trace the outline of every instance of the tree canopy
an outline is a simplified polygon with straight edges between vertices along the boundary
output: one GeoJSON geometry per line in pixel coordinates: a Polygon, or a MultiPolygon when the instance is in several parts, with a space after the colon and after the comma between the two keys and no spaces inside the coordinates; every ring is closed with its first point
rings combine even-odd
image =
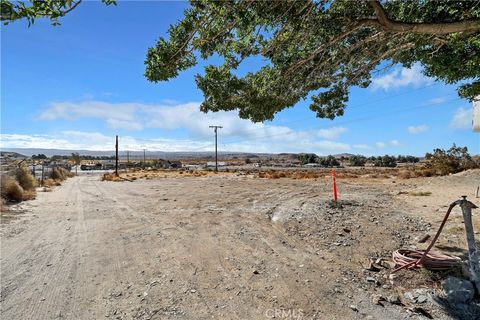
{"type": "MultiPolygon", "coordinates": [[[[34,23],[35,19],[42,17],[49,18],[54,26],[59,24],[59,19],[76,8],[83,0],[38,0],[22,1],[0,0],[0,9],[1,11],[0,20],[7,24],[10,22],[21,19],[27,19],[29,26],[34,23]]],[[[104,4],[109,5],[116,4],[116,0],[101,0],[104,4]]]]}
{"type": "Polygon", "coordinates": [[[189,9],[185,11],[183,19],[168,29],[168,39],[160,38],[154,47],[148,49],[145,76],[152,82],[166,81],[177,76],[181,72],[214,55],[223,58],[220,65],[206,65],[204,75],[196,75],[196,83],[204,93],[201,111],[239,110],[239,117],[259,121],[270,120],[278,112],[295,104],[302,99],[310,99],[310,107],[319,117],[332,119],[343,114],[352,87],[368,87],[374,74],[399,64],[410,68],[415,62],[423,65],[425,75],[450,84],[459,83],[459,95],[470,100],[480,93],[480,1],[449,1],[433,0],[383,1],[369,0],[361,1],[339,0],[274,1],[232,0],[227,1],[193,0],[189,9]],[[249,57],[262,58],[266,63],[257,71],[238,76],[236,69],[249,57]]]}
{"type": "MultiPolygon", "coordinates": [[[[409,67],[418,62],[424,67],[425,75],[448,84],[458,84],[459,96],[471,100],[480,93],[480,0],[460,1],[438,0],[284,0],[280,1],[232,0],[191,0],[182,20],[169,27],[168,39],[160,38],[154,47],[147,49],[145,77],[152,82],[166,81],[175,77],[181,72],[212,56],[223,57],[221,65],[207,64],[204,75],[196,75],[196,83],[205,95],[201,111],[238,110],[240,117],[257,121],[270,120],[278,112],[304,99],[310,99],[310,107],[319,117],[332,119],[344,114],[351,87],[368,87],[373,76],[398,64],[409,67]],[[259,70],[239,76],[236,70],[249,57],[259,58],[266,62],[259,70]]],[[[1,20],[5,23],[24,18],[31,24],[38,17],[50,18],[53,24],[80,4],[82,0],[30,0],[27,6],[24,1],[1,0],[1,20]]],[[[102,0],[106,4],[116,4],[115,0],[102,0]]]]}

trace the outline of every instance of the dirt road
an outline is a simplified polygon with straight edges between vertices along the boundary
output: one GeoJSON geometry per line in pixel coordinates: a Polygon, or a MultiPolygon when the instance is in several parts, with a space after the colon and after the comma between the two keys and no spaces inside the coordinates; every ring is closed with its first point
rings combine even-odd
{"type": "Polygon", "coordinates": [[[299,181],[288,179],[269,180],[230,175],[139,180],[132,182],[101,182],[97,175],[86,175],[73,178],[51,192],[40,192],[36,200],[27,202],[15,220],[1,224],[1,293],[2,319],[259,319],[282,318],[286,319],[411,318],[401,307],[393,306],[388,308],[372,305],[369,295],[372,291],[390,290],[391,283],[380,276],[373,285],[365,280],[365,271],[361,264],[368,257],[385,255],[409,241],[398,233],[398,228],[408,223],[411,235],[420,235],[431,228],[426,223],[408,215],[397,207],[390,191],[381,185],[352,183],[345,182],[340,188],[342,197],[349,200],[337,208],[328,202],[330,186],[327,181],[299,181]]]}

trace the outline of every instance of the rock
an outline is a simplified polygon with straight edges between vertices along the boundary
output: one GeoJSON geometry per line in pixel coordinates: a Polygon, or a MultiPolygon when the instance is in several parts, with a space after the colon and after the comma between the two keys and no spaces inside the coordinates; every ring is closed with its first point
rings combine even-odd
{"type": "Polygon", "coordinates": [[[254,269],[253,274],[258,275],[259,273],[259,271],[258,270],[255,270],[254,269]]]}
{"type": "Polygon", "coordinates": [[[382,295],[378,294],[374,294],[373,296],[372,294],[371,300],[373,304],[378,305],[382,305],[381,302],[381,301],[385,301],[385,299],[382,295]]]}
{"type": "Polygon", "coordinates": [[[388,269],[394,269],[396,265],[397,264],[393,261],[389,260],[382,260],[380,263],[381,266],[388,269]]]}
{"type": "Polygon", "coordinates": [[[431,237],[429,236],[431,235],[427,234],[425,235],[417,241],[419,242],[417,243],[424,243],[431,237]]]}
{"type": "Polygon", "coordinates": [[[379,272],[381,269],[381,268],[378,264],[371,262],[369,262],[368,267],[367,266],[366,270],[375,272],[379,272]]]}
{"type": "Polygon", "coordinates": [[[428,297],[425,295],[419,295],[416,300],[416,303],[425,303],[427,301],[428,297]]]}
{"type": "Polygon", "coordinates": [[[190,292],[192,293],[196,293],[196,289],[191,289],[190,292]]]}
{"type": "Polygon", "coordinates": [[[406,292],[405,291],[404,296],[407,300],[414,301],[415,299],[415,298],[412,293],[413,292],[406,292]]]}
{"type": "Polygon", "coordinates": [[[367,277],[366,280],[367,282],[371,282],[375,283],[376,281],[376,279],[372,277],[367,277]]]}
{"type": "Polygon", "coordinates": [[[353,311],[358,312],[359,308],[358,310],[358,306],[354,305],[350,305],[350,307],[353,311]]]}
{"type": "Polygon", "coordinates": [[[429,301],[429,295],[430,297],[432,293],[433,295],[433,291],[428,289],[414,289],[412,290],[404,293],[404,297],[408,300],[413,303],[420,304],[422,304],[428,301],[429,301]]]}
{"type": "Polygon", "coordinates": [[[453,303],[467,303],[473,300],[475,291],[473,285],[470,281],[465,280],[454,277],[448,277],[442,285],[446,295],[447,299],[448,300],[453,303]]]}
{"type": "Polygon", "coordinates": [[[414,313],[419,314],[425,317],[426,318],[430,319],[434,319],[434,318],[428,311],[421,307],[414,307],[407,309],[407,310],[414,313]]]}
{"type": "Polygon", "coordinates": [[[387,301],[392,304],[401,305],[402,303],[400,297],[398,295],[394,294],[395,295],[391,295],[387,297],[387,301]]]}

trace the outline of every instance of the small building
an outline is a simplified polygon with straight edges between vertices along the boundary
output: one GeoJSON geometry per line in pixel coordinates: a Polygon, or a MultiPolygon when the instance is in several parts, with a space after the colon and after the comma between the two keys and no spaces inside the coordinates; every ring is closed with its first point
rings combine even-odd
{"type": "MultiPolygon", "coordinates": [[[[213,161],[211,162],[207,162],[207,167],[215,167],[216,163],[213,161]]],[[[223,162],[219,161],[218,164],[218,166],[226,166],[226,162],[223,162]]]]}

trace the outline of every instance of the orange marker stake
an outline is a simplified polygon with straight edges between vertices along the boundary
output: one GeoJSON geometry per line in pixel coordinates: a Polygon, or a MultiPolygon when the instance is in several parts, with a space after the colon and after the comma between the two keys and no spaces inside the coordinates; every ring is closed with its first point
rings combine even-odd
{"type": "Polygon", "coordinates": [[[336,179],[336,172],[334,168],[332,171],[333,188],[333,197],[335,202],[337,202],[338,198],[337,192],[336,179]]]}

